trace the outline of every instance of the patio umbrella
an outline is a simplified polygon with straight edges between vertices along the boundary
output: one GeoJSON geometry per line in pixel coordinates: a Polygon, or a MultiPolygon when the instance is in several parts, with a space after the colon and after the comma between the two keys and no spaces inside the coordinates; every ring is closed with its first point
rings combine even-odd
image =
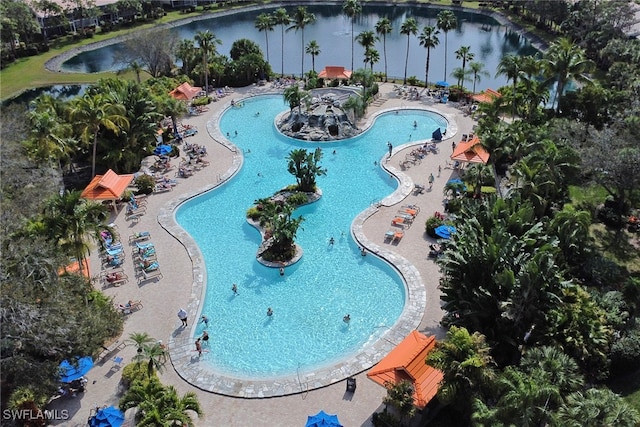
{"type": "Polygon", "coordinates": [[[436,86],[447,87],[449,86],[449,83],[446,81],[438,81],[437,83],[436,81],[436,86]]]}
{"type": "Polygon", "coordinates": [[[65,383],[69,383],[80,378],[86,374],[93,366],[93,360],[90,356],[86,356],[81,358],[77,356],[77,366],[75,366],[65,359],[59,366],[60,374],[60,380],[65,383]]]}
{"type": "Polygon", "coordinates": [[[111,406],[98,410],[95,416],[90,419],[89,424],[90,427],[120,427],[123,423],[125,418],[123,413],[117,408],[113,406],[111,406]]]}
{"type": "Polygon", "coordinates": [[[309,416],[305,427],[344,427],[340,423],[338,419],[337,415],[332,415],[328,414],[321,410],[317,415],[309,416]]]}
{"type": "Polygon", "coordinates": [[[457,232],[456,231],[455,227],[448,225],[442,225],[435,228],[434,233],[438,236],[444,239],[449,239],[453,233],[457,232]]]}
{"type": "Polygon", "coordinates": [[[157,155],[166,155],[172,152],[173,151],[173,147],[169,145],[164,144],[158,146],[154,149],[153,153],[157,155]]]}

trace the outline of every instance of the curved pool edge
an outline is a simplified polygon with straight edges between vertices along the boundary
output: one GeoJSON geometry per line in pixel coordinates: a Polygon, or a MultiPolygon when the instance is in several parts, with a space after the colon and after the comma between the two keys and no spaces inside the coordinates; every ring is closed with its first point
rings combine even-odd
{"type": "MultiPolygon", "coordinates": [[[[366,345],[355,354],[339,362],[307,371],[284,376],[251,379],[228,376],[214,370],[193,358],[193,339],[198,324],[192,325],[188,336],[172,336],[168,343],[170,360],[177,374],[184,380],[201,390],[232,397],[247,398],[257,398],[276,397],[302,393],[315,389],[326,387],[369,369],[377,363],[411,332],[419,327],[426,308],[426,290],[418,269],[407,260],[393,251],[379,246],[369,240],[362,231],[364,222],[377,211],[377,206],[371,206],[357,215],[351,226],[351,232],[357,242],[364,246],[375,256],[390,264],[400,275],[404,283],[406,294],[405,304],[402,312],[394,325],[376,339],[373,343],[366,345]]],[[[179,196],[162,207],[158,215],[158,223],[184,246],[192,263],[193,279],[187,310],[200,316],[202,303],[205,297],[207,278],[206,266],[201,251],[193,239],[175,220],[175,213],[182,203],[227,183],[240,169],[244,158],[240,150],[221,134],[217,124],[230,105],[214,114],[207,124],[207,130],[213,141],[221,144],[234,153],[232,165],[223,175],[217,175],[216,182],[179,196]]],[[[401,172],[383,165],[385,169],[401,183],[393,193],[383,199],[385,205],[395,204],[404,199],[414,187],[411,179],[401,172]]],[[[442,113],[426,108],[414,108],[410,109],[428,110],[445,117],[449,124],[447,135],[451,138],[455,133],[451,127],[455,122],[442,113]]],[[[397,109],[388,109],[372,114],[363,127],[367,130],[379,115],[397,109]]],[[[262,93],[246,95],[242,99],[263,95],[269,96],[274,94],[262,93]]],[[[417,145],[420,141],[406,145],[417,145]]]]}

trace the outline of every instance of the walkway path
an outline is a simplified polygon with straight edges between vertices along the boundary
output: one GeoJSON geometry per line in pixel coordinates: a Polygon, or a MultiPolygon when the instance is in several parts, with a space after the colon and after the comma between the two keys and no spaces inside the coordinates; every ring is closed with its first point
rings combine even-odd
{"type": "MultiPolygon", "coordinates": [[[[166,343],[189,333],[197,313],[197,304],[189,305],[190,301],[199,302],[200,294],[192,285],[196,280],[204,280],[202,271],[194,270],[192,261],[200,256],[198,252],[184,246],[163,228],[178,200],[189,198],[203,189],[221,184],[242,162],[242,156],[225,145],[211,120],[229,107],[231,100],[264,92],[268,88],[255,86],[242,89],[210,105],[210,111],[200,116],[185,118],[183,122],[196,126],[200,131],[188,142],[206,145],[211,165],[187,179],[181,179],[175,191],[149,196],[146,214],[138,223],[126,222],[123,212],[112,218],[125,243],[131,233],[148,230],[156,247],[164,278],[159,281],[144,282],[139,285],[133,280],[123,286],[104,290],[117,303],[141,299],[145,308],[127,316],[121,341],[125,341],[131,332],[145,332],[166,343]],[[189,328],[181,329],[176,313],[181,306],[189,311],[189,328]]],[[[411,147],[395,143],[394,155],[383,167],[406,183],[410,180],[425,185],[429,174],[438,175],[438,165],[442,168],[441,176],[437,177],[432,190],[419,195],[410,194],[398,203],[419,205],[421,209],[415,222],[398,245],[391,246],[383,242],[384,234],[397,207],[384,205],[372,210],[356,236],[367,238],[371,250],[392,249],[399,257],[412,263],[422,281],[426,298],[426,306],[418,327],[420,331],[442,337],[444,332],[437,325],[442,316],[438,290],[439,270],[427,256],[429,239],[424,235],[424,221],[435,211],[442,211],[442,193],[445,182],[455,173],[447,165],[452,139],[459,141],[461,133],[470,133],[474,123],[452,104],[438,104],[431,100],[411,101],[397,97],[392,84],[381,84],[381,97],[386,100],[371,108],[367,119],[378,112],[394,108],[427,108],[436,110],[453,120],[457,126],[450,127],[437,155],[429,155],[418,165],[402,171],[399,164],[411,147]]],[[[170,362],[160,377],[164,384],[174,385],[181,394],[193,390],[199,397],[205,416],[195,421],[195,426],[252,426],[259,420],[261,424],[287,427],[304,425],[307,416],[323,409],[330,413],[337,413],[345,426],[370,426],[370,415],[379,409],[386,390],[366,378],[365,372],[357,375],[358,390],[353,395],[345,393],[345,380],[320,389],[288,396],[266,399],[245,399],[228,397],[201,390],[182,380],[170,362]]],[[[59,399],[52,409],[68,409],[71,419],[57,424],[67,426],[85,426],[91,409],[98,405],[117,405],[120,394],[119,381],[121,374],[109,358],[104,364],[98,363],[87,375],[89,381],[87,393],[75,399],[59,399]]],[[[129,345],[111,355],[123,357],[126,365],[135,354],[135,346],[129,345]]],[[[133,279],[135,275],[129,254],[125,272],[133,279]]],[[[99,272],[99,260],[94,256],[91,261],[92,271],[99,272]]]]}

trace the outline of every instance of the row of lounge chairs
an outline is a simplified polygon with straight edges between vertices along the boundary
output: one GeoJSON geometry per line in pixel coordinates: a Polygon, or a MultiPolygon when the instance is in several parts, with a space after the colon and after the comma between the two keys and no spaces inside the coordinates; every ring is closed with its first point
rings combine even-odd
{"type": "Polygon", "coordinates": [[[157,258],[156,249],[153,243],[147,240],[143,241],[139,241],[133,238],[132,242],[133,246],[132,251],[132,256],[134,263],[138,284],[153,279],[156,281],[162,279],[163,275],[160,269],[160,265],[157,258]]]}
{"type": "Polygon", "coordinates": [[[409,228],[420,211],[419,207],[415,205],[403,205],[396,213],[394,217],[391,221],[391,225],[398,228],[396,229],[391,229],[386,232],[384,236],[384,243],[398,244],[403,239],[405,230],[409,228]]]}

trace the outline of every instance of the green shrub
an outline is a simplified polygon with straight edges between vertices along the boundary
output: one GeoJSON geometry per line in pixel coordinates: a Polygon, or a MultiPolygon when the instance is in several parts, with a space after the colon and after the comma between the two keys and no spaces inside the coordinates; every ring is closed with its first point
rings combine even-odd
{"type": "Polygon", "coordinates": [[[207,105],[211,103],[211,97],[207,96],[203,97],[201,97],[193,100],[192,103],[193,106],[202,106],[207,105]]]}
{"type": "Polygon", "coordinates": [[[440,226],[444,224],[444,220],[438,216],[432,216],[427,220],[425,224],[425,228],[427,235],[433,238],[437,238],[437,235],[435,233],[435,229],[440,226]]]}
{"type": "Polygon", "coordinates": [[[151,194],[155,187],[155,180],[150,176],[146,174],[142,174],[135,179],[135,184],[138,189],[137,194],[151,194]]]}
{"type": "MultiPolygon", "coordinates": [[[[136,381],[144,381],[149,379],[148,371],[146,363],[132,362],[124,367],[122,371],[122,380],[128,387],[136,381]]],[[[152,376],[157,378],[157,374],[154,372],[152,376]]]]}
{"type": "Polygon", "coordinates": [[[247,210],[247,217],[255,221],[256,220],[260,217],[260,211],[257,206],[253,206],[247,210]]]}
{"type": "Polygon", "coordinates": [[[305,204],[308,202],[308,198],[306,194],[304,193],[295,193],[287,198],[287,203],[295,207],[305,204]]]}

